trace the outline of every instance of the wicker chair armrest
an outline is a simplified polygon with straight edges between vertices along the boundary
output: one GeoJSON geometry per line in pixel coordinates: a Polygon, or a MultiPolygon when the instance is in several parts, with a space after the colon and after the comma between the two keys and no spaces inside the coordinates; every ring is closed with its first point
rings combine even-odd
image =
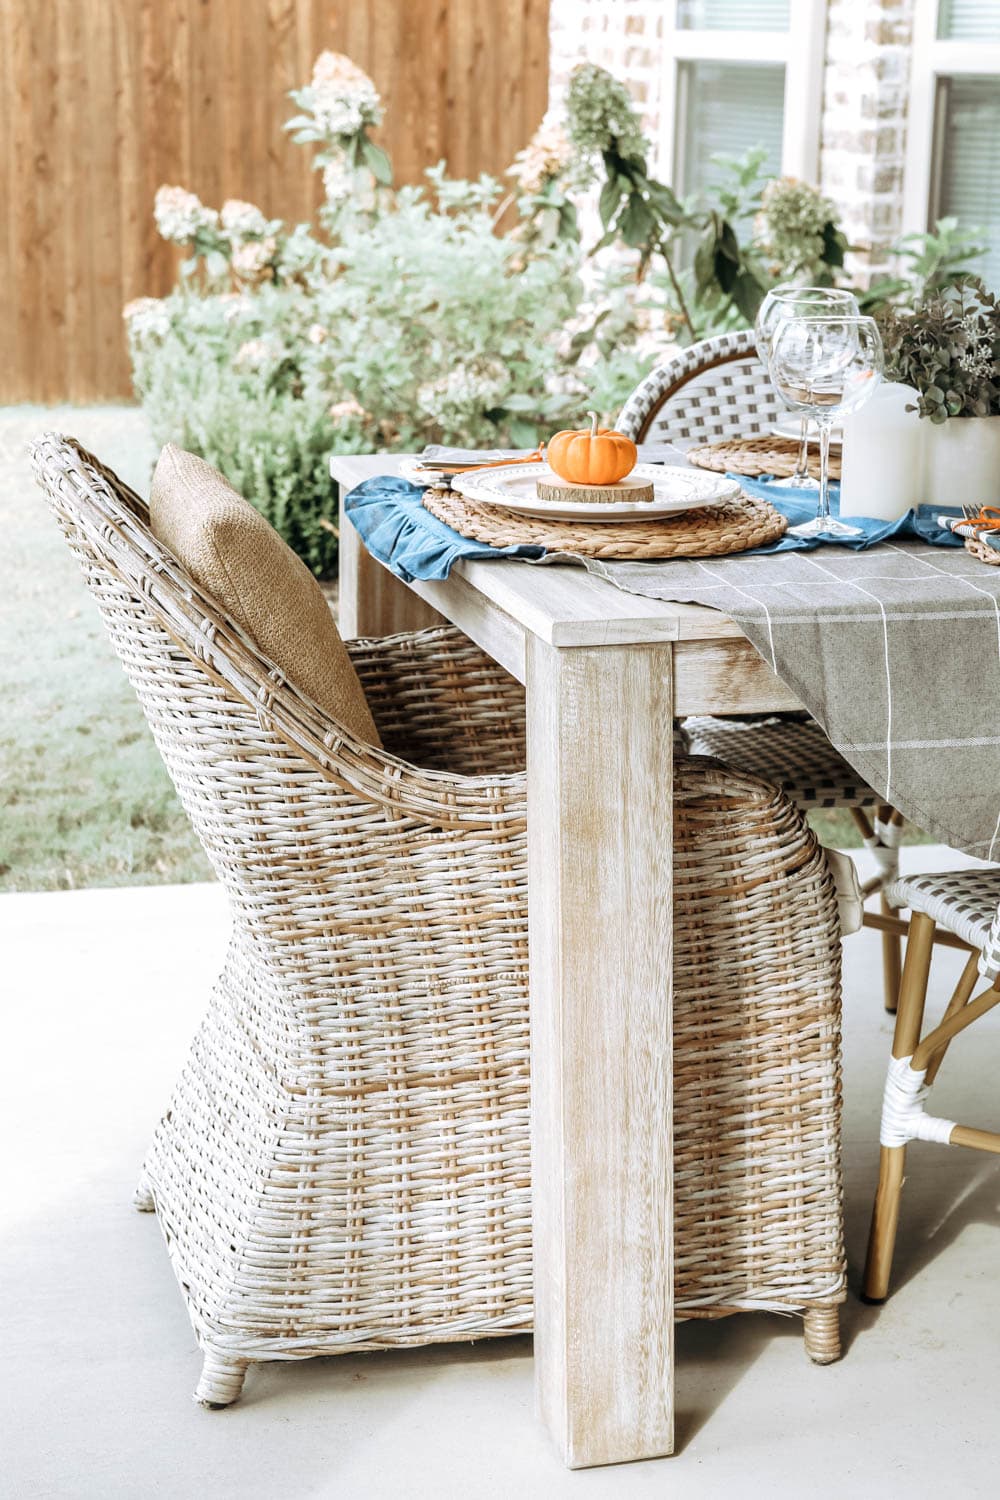
{"type": "Polygon", "coordinates": [[[456,627],[447,626],[382,638],[347,641],[347,647],[364,688],[385,749],[410,764],[466,775],[503,775],[523,772],[526,762],[525,729],[525,695],[523,686],[456,627]]]}
{"type": "Polygon", "coordinates": [[[150,533],[146,505],[73,439],[47,432],[31,448],[33,468],[75,550],[83,553],[88,567],[98,566],[137,596],[173,644],[214,682],[254,710],[260,724],[287,744],[322,777],[365,801],[381,805],[394,819],[408,819],[443,828],[520,828],[526,821],[526,794],[524,773],[472,776],[415,766],[386,751],[359,740],[295,688],[239,627],[225,616],[150,533]]]}

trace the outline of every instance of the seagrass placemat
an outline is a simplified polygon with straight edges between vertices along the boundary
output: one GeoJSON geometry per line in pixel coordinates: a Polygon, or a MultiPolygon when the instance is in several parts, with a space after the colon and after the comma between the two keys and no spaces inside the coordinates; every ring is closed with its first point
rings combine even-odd
{"type": "MultiPolygon", "coordinates": [[[[760,435],[743,438],[730,439],[689,449],[686,453],[686,460],[702,468],[752,477],[769,474],[781,477],[791,476],[795,469],[799,446],[797,439],[760,435]]],[[[811,444],[808,457],[809,474],[814,478],[819,479],[820,467],[818,448],[811,444]]],[[[841,456],[830,453],[830,479],[839,480],[841,476],[841,456]]]]}
{"type": "Polygon", "coordinates": [[[995,566],[1000,566],[1000,551],[978,538],[968,537],[965,541],[965,548],[981,562],[995,566]]]}
{"type": "Polygon", "coordinates": [[[469,499],[453,491],[431,488],[423,495],[423,507],[462,536],[497,546],[533,544],[582,556],[609,559],[660,559],[672,557],[722,556],[773,543],[783,535],[788,521],[766,501],[743,494],[732,500],[650,520],[608,522],[592,521],[582,522],[533,517],[469,499]]]}

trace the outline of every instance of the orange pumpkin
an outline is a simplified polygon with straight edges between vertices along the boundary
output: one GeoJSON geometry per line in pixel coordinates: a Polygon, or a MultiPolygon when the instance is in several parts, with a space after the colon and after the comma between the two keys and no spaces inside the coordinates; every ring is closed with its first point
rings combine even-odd
{"type": "Polygon", "coordinates": [[[591,422],[590,429],[561,431],[552,437],[546,449],[546,458],[553,471],[561,478],[571,483],[600,487],[614,485],[631,472],[637,461],[636,445],[621,433],[608,429],[598,429],[596,412],[588,412],[591,422]]]}

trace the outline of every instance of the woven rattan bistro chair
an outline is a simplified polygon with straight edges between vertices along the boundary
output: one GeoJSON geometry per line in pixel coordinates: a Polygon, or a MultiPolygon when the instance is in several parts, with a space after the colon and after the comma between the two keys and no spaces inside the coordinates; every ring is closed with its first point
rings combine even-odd
{"type": "Polygon", "coordinates": [[[880,1130],[880,1171],[874,1206],[863,1287],[866,1300],[879,1302],[888,1295],[908,1144],[915,1141],[928,1141],[1000,1154],[1000,1133],[984,1131],[931,1115],[927,1108],[929,1094],[951,1041],[1000,1002],[1000,870],[977,868],[938,874],[916,874],[897,880],[887,889],[887,898],[894,907],[908,907],[912,912],[890,1060],[887,1071],[880,1130]],[[927,987],[933,944],[943,933],[971,952],[940,1023],[922,1036],[927,987]],[[980,976],[988,982],[977,997],[972,997],[980,976]]]}
{"type": "MultiPolygon", "coordinates": [[[[524,737],[523,689],[454,628],[349,645],[386,749],[360,743],[295,691],[152,537],[145,503],[74,442],[49,435],[34,448],[35,471],[97,602],[182,801],[229,896],[234,927],[228,958],[144,1166],[137,1205],[156,1211],[205,1361],[195,1397],[212,1407],[236,1400],[250,1362],[521,1333],[532,1324],[524,737]]],[[[838,1306],[844,1295],[840,1168],[839,933],[835,893],[825,857],[797,810],[776,788],[704,760],[680,759],[676,779],[676,1292],[680,1317],[712,1317],[747,1308],[802,1313],[808,1353],[819,1363],[838,1357],[838,1306]]]]}
{"type": "MultiPolygon", "coordinates": [[[[795,714],[747,721],[706,717],[689,718],[683,727],[691,754],[710,755],[781,786],[805,813],[838,807],[850,810],[863,842],[876,858],[877,872],[861,886],[864,897],[880,895],[880,912],[865,912],[865,925],[878,927],[882,933],[885,1008],[894,1011],[900,978],[902,923],[892,913],[884,897],[885,887],[898,876],[903,820],[895,810],[885,804],[841,756],[815,722],[795,714]]],[[[634,391],[620,412],[617,427],[638,442],[697,440],[711,442],[770,430],[773,423],[787,414],[757,355],[752,330],[742,330],[702,340],[655,368],[634,391]]]]}

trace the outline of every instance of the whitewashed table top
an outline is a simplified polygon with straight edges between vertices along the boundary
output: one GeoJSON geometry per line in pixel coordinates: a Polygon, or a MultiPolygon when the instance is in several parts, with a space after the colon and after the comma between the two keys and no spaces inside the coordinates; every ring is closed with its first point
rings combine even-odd
{"type": "MultiPolygon", "coordinates": [[[[451,571],[531,633],[555,646],[579,646],[641,643],[669,640],[711,640],[744,636],[737,626],[722,613],[702,606],[657,600],[624,592],[577,566],[557,564],[535,567],[516,560],[480,561],[462,560],[451,571]]],[[[371,455],[334,455],[329,462],[332,478],[347,491],[369,478],[397,474],[400,462],[415,455],[379,454],[371,455]]],[[[674,462],[683,462],[683,455],[677,450],[674,462]]]]}

